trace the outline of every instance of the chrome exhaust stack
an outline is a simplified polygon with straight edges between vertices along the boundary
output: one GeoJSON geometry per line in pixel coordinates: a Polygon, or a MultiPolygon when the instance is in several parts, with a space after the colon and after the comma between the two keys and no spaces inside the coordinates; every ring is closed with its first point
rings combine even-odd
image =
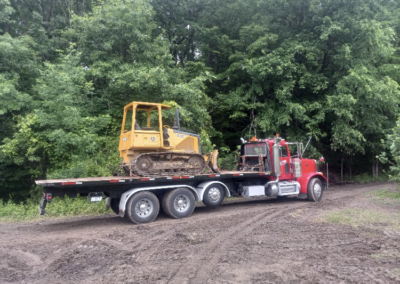
{"type": "Polygon", "coordinates": [[[280,174],[281,176],[280,165],[280,151],[278,143],[279,137],[279,135],[274,134],[273,156],[273,166],[274,174],[276,178],[276,180],[267,182],[264,186],[265,187],[265,191],[267,196],[272,197],[277,196],[278,192],[279,192],[279,188],[277,184],[279,180],[280,174]]]}

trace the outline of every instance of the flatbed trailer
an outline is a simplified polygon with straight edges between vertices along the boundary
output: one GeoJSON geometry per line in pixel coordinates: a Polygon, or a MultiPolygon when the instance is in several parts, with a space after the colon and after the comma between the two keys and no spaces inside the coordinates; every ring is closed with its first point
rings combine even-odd
{"type": "Polygon", "coordinates": [[[298,178],[293,178],[282,181],[271,172],[260,172],[224,171],[218,174],[213,173],[196,175],[149,177],[103,177],[45,180],[39,180],[35,183],[45,188],[39,208],[40,214],[44,214],[47,203],[57,196],[64,196],[75,197],[79,194],[88,196],[91,202],[100,201],[105,195],[107,209],[111,208],[115,213],[135,223],[148,223],[155,219],[161,209],[172,218],[182,218],[189,217],[194,211],[196,201],[202,201],[206,206],[214,208],[220,206],[225,197],[238,196],[250,197],[255,196],[267,196],[271,197],[294,196],[312,201],[319,201],[322,197],[322,192],[328,183],[321,173],[315,172],[308,173],[298,178]]]}
{"type": "Polygon", "coordinates": [[[168,215],[173,218],[182,218],[189,217],[194,211],[196,201],[202,201],[206,206],[214,208],[220,206],[225,197],[236,196],[250,197],[254,196],[285,197],[290,195],[316,202],[321,200],[323,192],[327,187],[327,180],[321,172],[317,172],[317,162],[312,159],[303,159],[302,143],[289,143],[275,135],[274,139],[253,139],[249,142],[245,141],[242,145],[240,157],[238,163],[238,171],[223,171],[217,174],[215,173],[191,175],[183,175],[176,173],[172,176],[138,177],[140,176],[83,178],[50,180],[37,180],[36,184],[44,187],[44,192],[39,208],[40,214],[44,214],[47,202],[51,201],[55,196],[66,196],[75,197],[79,194],[87,195],[91,202],[101,201],[104,196],[106,197],[106,207],[111,209],[120,216],[128,219],[134,223],[147,223],[153,221],[158,215],[160,208],[168,215]],[[297,154],[291,156],[289,145],[297,145],[297,154]]]}

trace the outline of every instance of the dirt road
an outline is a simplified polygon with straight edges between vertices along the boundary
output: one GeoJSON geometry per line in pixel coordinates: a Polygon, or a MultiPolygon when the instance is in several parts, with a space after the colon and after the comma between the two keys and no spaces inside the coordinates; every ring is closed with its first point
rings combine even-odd
{"type": "Polygon", "coordinates": [[[215,210],[200,206],[189,219],[174,220],[162,215],[152,223],[144,225],[134,225],[114,215],[87,217],[80,217],[25,223],[0,224],[0,283],[400,283],[400,233],[388,234],[378,229],[356,229],[349,226],[319,222],[314,219],[325,210],[345,207],[368,191],[397,186],[389,183],[370,184],[332,188],[324,193],[323,201],[316,203],[294,199],[279,200],[275,199],[256,199],[230,202],[215,210]],[[384,250],[391,252],[393,257],[385,259],[371,257],[384,250]]]}

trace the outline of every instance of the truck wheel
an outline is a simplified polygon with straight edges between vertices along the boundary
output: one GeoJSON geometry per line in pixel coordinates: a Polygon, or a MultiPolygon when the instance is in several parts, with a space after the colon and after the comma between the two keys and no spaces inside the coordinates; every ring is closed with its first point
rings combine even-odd
{"type": "Polygon", "coordinates": [[[314,178],[310,180],[307,187],[307,194],[308,200],[315,202],[317,202],[321,200],[323,192],[322,188],[322,184],[320,180],[318,178],[314,178]]]}
{"type": "Polygon", "coordinates": [[[178,188],[171,191],[164,195],[162,203],[162,207],[165,213],[171,217],[176,219],[188,217],[193,213],[195,206],[195,198],[193,194],[189,189],[185,188],[178,188]]]}
{"type": "Polygon", "coordinates": [[[225,192],[222,186],[218,184],[211,184],[206,190],[204,193],[203,198],[203,202],[207,207],[214,208],[219,207],[223,201],[225,196],[225,192]]]}
{"type": "Polygon", "coordinates": [[[158,199],[153,193],[146,191],[140,192],[133,195],[129,200],[127,206],[127,212],[126,212],[128,219],[134,223],[148,223],[153,221],[157,216],[159,212],[160,206],[158,199]]]}
{"type": "Polygon", "coordinates": [[[112,210],[115,214],[119,215],[119,206],[120,198],[113,198],[112,200],[111,198],[110,206],[112,210]]]}

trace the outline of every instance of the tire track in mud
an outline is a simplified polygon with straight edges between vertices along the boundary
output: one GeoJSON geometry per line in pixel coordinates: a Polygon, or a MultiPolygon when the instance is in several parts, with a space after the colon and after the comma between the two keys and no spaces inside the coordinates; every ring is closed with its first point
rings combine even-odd
{"type": "MultiPolygon", "coordinates": [[[[198,251],[195,258],[188,262],[185,266],[191,266],[191,263],[202,263],[201,266],[196,269],[195,275],[188,275],[183,273],[184,267],[179,267],[178,269],[169,280],[171,282],[187,281],[189,279],[195,283],[206,283],[216,265],[219,261],[221,257],[220,252],[224,251],[229,244],[224,240],[234,236],[235,240],[239,241],[254,230],[267,221],[276,217],[277,217],[276,221],[285,216],[285,213],[302,208],[312,208],[320,204],[306,202],[302,203],[292,204],[297,200],[295,199],[292,201],[286,201],[282,203],[275,203],[270,207],[268,208],[268,212],[261,213],[251,218],[235,228],[235,229],[219,235],[209,242],[206,250],[198,251]],[[210,254],[212,255],[211,259],[207,258],[203,261],[201,259],[210,254]],[[286,208],[279,209],[282,204],[286,208]]],[[[367,187],[361,192],[357,190],[353,191],[346,191],[330,192],[330,200],[336,202],[341,199],[347,200],[349,198],[361,194],[365,191],[372,190],[383,187],[380,185],[373,185],[367,187]]],[[[349,245],[361,242],[357,241],[351,241],[338,243],[335,245],[349,245]]],[[[258,208],[253,211],[255,212],[265,209],[263,208],[258,208]]],[[[292,248],[293,252],[298,249],[292,248]]],[[[216,217],[221,218],[221,216],[216,217]]]]}
{"type": "Polygon", "coordinates": [[[384,234],[388,237],[394,239],[400,239],[400,231],[384,231],[384,234]]]}
{"type": "MultiPolygon", "coordinates": [[[[236,208],[230,208],[226,211],[216,212],[213,210],[198,215],[193,218],[187,218],[179,220],[175,219],[169,219],[167,220],[139,226],[145,226],[146,230],[149,230],[161,227],[160,229],[163,233],[151,239],[140,239],[140,247],[139,249],[143,251],[139,253],[138,252],[137,256],[142,264],[150,264],[152,258],[157,256],[160,251],[160,249],[164,247],[166,243],[174,237],[178,232],[186,231],[188,223],[190,226],[194,222],[208,221],[227,217],[231,218],[235,218],[235,216],[244,216],[240,212],[233,214],[232,213],[236,208]],[[175,228],[172,230],[168,227],[176,224],[175,228]],[[170,231],[163,231],[164,229],[170,231]]],[[[254,208],[249,205],[249,209],[246,210],[246,214],[252,214],[260,211],[261,207],[254,208]]],[[[267,213],[263,212],[260,216],[267,213]]]]}
{"type": "MultiPolygon", "coordinates": [[[[314,207],[318,204],[301,201],[295,204],[296,200],[288,201],[277,201],[267,199],[262,201],[256,200],[252,200],[241,203],[228,204],[215,211],[209,211],[205,207],[206,212],[196,214],[191,218],[178,220],[172,219],[161,220],[150,224],[140,225],[133,225],[131,229],[119,231],[114,235],[93,237],[96,239],[110,245],[115,248],[117,255],[119,251],[130,251],[135,255],[135,259],[139,259],[141,265],[153,265],[157,263],[157,257],[162,249],[169,241],[173,242],[174,235],[180,231],[184,231],[191,227],[195,223],[206,221],[220,220],[226,218],[234,219],[243,216],[243,211],[245,211],[245,215],[256,215],[233,229],[223,234],[215,234],[216,238],[211,241],[207,246],[206,250],[197,251],[192,262],[200,264],[198,271],[195,275],[188,275],[183,271],[184,267],[179,268],[172,276],[171,282],[189,278],[194,279],[199,278],[198,283],[204,283],[214,267],[219,262],[219,257],[213,259],[208,263],[207,255],[216,255],[221,252],[223,252],[227,245],[225,240],[234,236],[235,240],[240,240],[261,224],[280,215],[293,210],[304,207],[314,207]],[[130,237],[137,239],[135,243],[131,244],[110,239],[109,237],[121,238],[126,240],[129,235],[133,230],[136,234],[130,237]],[[262,210],[264,212],[256,214],[262,210]],[[149,234],[153,236],[149,238],[149,234]]],[[[349,196],[359,194],[358,192],[338,192],[333,199],[345,199],[349,196]]],[[[85,239],[78,243],[82,243],[89,238],[91,234],[85,234],[85,239]]],[[[125,263],[130,262],[126,258],[125,263]]],[[[191,262],[189,258],[189,267],[191,262]]]]}
{"type": "MultiPolygon", "coordinates": [[[[265,211],[249,219],[237,226],[232,230],[230,230],[225,233],[217,235],[217,237],[212,239],[208,244],[207,248],[197,253],[195,258],[188,262],[185,266],[191,266],[191,263],[201,263],[201,266],[196,269],[195,275],[186,275],[182,274],[183,267],[180,267],[178,270],[169,281],[179,283],[188,279],[189,279],[195,283],[206,283],[213,269],[221,257],[220,252],[224,251],[229,244],[226,240],[234,235],[235,240],[240,240],[250,233],[261,224],[268,220],[285,213],[285,212],[305,206],[305,204],[297,204],[297,206],[290,206],[290,208],[284,207],[286,208],[277,211],[276,208],[270,208],[266,213],[265,211]],[[208,255],[212,255],[211,259],[207,258],[202,261],[203,257],[208,255]]],[[[265,209],[263,208],[258,208],[258,211],[265,209]]]]}
{"type": "MultiPolygon", "coordinates": [[[[103,249],[108,246],[112,248],[114,256],[120,256],[120,260],[124,262],[129,262],[129,258],[126,258],[126,253],[130,253],[135,255],[135,259],[140,259],[140,263],[146,263],[152,255],[156,253],[159,248],[163,243],[163,241],[168,239],[168,236],[172,235],[172,232],[166,231],[166,230],[159,233],[159,231],[153,233],[153,237],[140,238],[134,243],[127,243],[123,241],[117,241],[112,239],[106,238],[109,236],[102,236],[89,238],[87,237],[73,244],[73,250],[76,250],[86,244],[90,241],[96,242],[96,245],[103,249]]],[[[59,255],[53,257],[46,262],[46,268],[52,265],[68,255],[71,254],[71,249],[70,249],[59,255]]],[[[129,231],[117,236],[125,238],[129,235],[130,231],[129,231]]],[[[148,231],[148,229],[142,227],[141,231],[148,231]]]]}
{"type": "MultiPolygon", "coordinates": [[[[132,225],[142,227],[143,232],[158,228],[158,231],[162,231],[162,233],[151,239],[145,238],[140,238],[140,247],[137,248],[142,251],[137,254],[137,256],[142,264],[146,264],[150,262],[153,256],[156,256],[165,245],[177,232],[184,231],[189,223],[190,226],[194,222],[198,222],[224,218],[235,218],[235,216],[243,216],[243,214],[239,212],[232,214],[235,208],[228,208],[228,210],[221,210],[215,213],[215,209],[211,210],[208,212],[197,214],[194,218],[174,219],[170,219],[143,225],[132,225]],[[170,226],[175,226],[175,229],[171,230],[170,226]]],[[[250,203],[246,209],[246,214],[252,214],[260,211],[260,207],[253,208],[250,203]]],[[[119,244],[116,240],[111,243],[121,249],[130,251],[133,249],[127,247],[123,242],[119,244]]],[[[104,238],[98,240],[106,241],[104,238]]]]}
{"type": "Polygon", "coordinates": [[[163,245],[164,241],[168,241],[168,237],[169,239],[173,234],[173,232],[167,231],[163,231],[162,233],[151,239],[147,239],[142,243],[141,241],[140,247],[137,248],[142,251],[140,252],[139,252],[135,258],[140,259],[141,264],[142,263],[148,263],[153,255],[156,255],[159,250],[163,245]]]}
{"type": "MultiPolygon", "coordinates": [[[[135,253],[135,258],[139,259],[140,265],[148,268],[140,272],[143,276],[157,268],[160,263],[160,253],[165,246],[170,247],[171,245],[176,248],[176,236],[177,232],[186,232],[193,229],[197,223],[204,221],[212,222],[229,218],[229,220],[236,220],[236,223],[242,220],[237,217],[256,215],[237,226],[234,223],[235,229],[222,234],[211,234],[216,237],[206,247],[202,246],[196,247],[192,246],[188,251],[193,259],[189,258],[174,271],[176,266],[169,267],[170,272],[163,275],[171,282],[181,282],[187,279],[196,283],[205,283],[222,257],[226,248],[229,244],[226,239],[232,238],[239,242],[244,238],[262,223],[275,223],[271,219],[281,220],[286,212],[294,211],[300,208],[318,208],[319,203],[310,203],[294,199],[286,201],[267,200],[259,201],[257,200],[251,201],[247,204],[239,203],[230,204],[223,206],[217,211],[200,212],[191,218],[178,220],[172,219],[162,219],[153,223],[144,225],[134,226],[132,228],[136,227],[135,232],[139,230],[144,233],[133,237],[140,243],[139,254],[135,253]],[[150,238],[145,237],[147,233],[158,234],[154,237],[150,238]],[[188,267],[197,267],[197,271],[188,272],[188,267]],[[213,256],[210,261],[209,255],[213,256]],[[155,233],[161,231],[161,234],[155,233]]],[[[330,196],[330,200],[335,203],[341,199],[345,200],[352,196],[360,194],[358,191],[349,191],[345,192],[339,191],[330,196]]],[[[170,255],[170,251],[164,251],[166,255],[170,255]]],[[[139,277],[137,280],[143,281],[144,279],[139,277]]],[[[125,231],[125,237],[129,233],[125,231]]],[[[294,252],[297,248],[291,248],[294,252]]],[[[123,261],[127,264],[128,259],[123,261]]],[[[178,254],[185,251],[180,250],[178,254]]]]}
{"type": "MultiPolygon", "coordinates": [[[[325,229],[331,225],[310,222],[315,216],[324,210],[341,209],[347,206],[352,198],[370,191],[387,187],[387,183],[351,187],[335,188],[326,191],[320,204],[293,199],[279,200],[263,198],[250,200],[232,200],[213,210],[202,206],[197,208],[190,218],[175,220],[161,215],[153,223],[140,225],[130,225],[115,218],[97,216],[84,219],[71,218],[59,224],[57,220],[45,220],[40,224],[1,224],[3,243],[0,247],[0,255],[16,249],[13,259],[23,260],[31,265],[8,280],[19,282],[23,280],[29,283],[53,282],[62,283],[80,282],[107,283],[125,282],[142,283],[184,283],[205,283],[211,279],[217,282],[234,280],[238,273],[243,273],[243,283],[283,283],[289,278],[275,278],[291,271],[296,266],[290,262],[301,255],[310,262],[298,264],[303,272],[296,272],[297,281],[317,282],[324,278],[329,283],[351,282],[358,277],[366,283],[375,282],[395,283],[381,267],[395,271],[396,255],[390,259],[376,260],[371,258],[371,254],[384,255],[385,248],[379,248],[384,243],[390,250],[394,247],[388,240],[394,242],[400,239],[400,231],[381,231],[384,238],[366,235],[361,236],[350,229],[325,229]],[[271,274],[271,267],[268,276],[260,263],[265,259],[266,253],[271,253],[277,274],[271,274]],[[302,235],[310,237],[313,244],[304,243],[299,247],[294,235],[302,235]],[[239,266],[242,260],[254,265],[254,270],[246,271],[246,267],[239,266]],[[330,265],[321,264],[319,260],[326,259],[326,254],[333,254],[328,258],[330,265]],[[90,276],[86,274],[101,265],[101,270],[90,276]],[[195,242],[191,244],[188,239],[193,233],[197,233],[195,242]],[[267,242],[271,237],[278,241],[275,246],[267,242]],[[95,248],[81,248],[93,244],[95,248]],[[322,250],[316,254],[311,249],[322,250]],[[47,246],[38,247],[38,244],[47,244],[47,246]],[[229,267],[233,268],[239,272],[230,271],[229,267]],[[113,265],[116,270],[108,270],[113,265]],[[384,266],[378,262],[386,261],[384,266]]],[[[8,265],[6,259],[3,265],[8,265]]]]}
{"type": "Polygon", "coordinates": [[[40,257],[40,256],[37,255],[29,252],[25,252],[20,250],[12,250],[0,249],[1,255],[5,255],[7,254],[11,256],[15,257],[22,262],[24,262],[27,266],[31,267],[32,266],[37,266],[43,263],[40,257]]]}

